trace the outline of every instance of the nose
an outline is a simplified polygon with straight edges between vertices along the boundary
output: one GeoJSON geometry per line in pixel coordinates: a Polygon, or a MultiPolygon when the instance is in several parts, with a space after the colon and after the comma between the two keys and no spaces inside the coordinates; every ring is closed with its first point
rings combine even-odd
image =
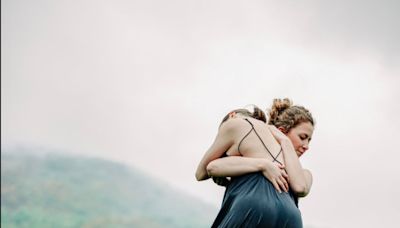
{"type": "Polygon", "coordinates": [[[308,141],[304,143],[303,144],[303,148],[305,153],[309,148],[309,144],[308,141]]]}

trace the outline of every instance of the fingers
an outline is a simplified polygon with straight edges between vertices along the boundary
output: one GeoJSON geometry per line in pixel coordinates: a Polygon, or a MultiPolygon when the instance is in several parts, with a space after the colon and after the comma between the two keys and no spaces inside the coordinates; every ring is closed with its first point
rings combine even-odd
{"type": "Polygon", "coordinates": [[[276,190],[280,193],[282,193],[282,192],[276,180],[272,180],[274,181],[271,181],[276,190]]]}
{"type": "Polygon", "coordinates": [[[279,184],[280,188],[284,190],[286,192],[287,192],[287,188],[284,182],[286,182],[281,179],[278,179],[277,182],[279,184]]]}
{"type": "Polygon", "coordinates": [[[286,178],[287,180],[289,177],[286,171],[285,170],[281,170],[282,176],[286,178]]]}
{"type": "Polygon", "coordinates": [[[287,173],[283,168],[281,171],[282,176],[281,177],[283,180],[285,184],[286,188],[286,192],[288,192],[289,188],[289,183],[288,185],[289,179],[289,177],[287,173]]]}
{"type": "Polygon", "coordinates": [[[289,188],[287,181],[281,176],[280,179],[273,180],[272,183],[277,191],[280,193],[282,193],[282,190],[286,192],[288,192],[289,188]]]}
{"type": "Polygon", "coordinates": [[[283,188],[285,192],[288,192],[289,188],[289,186],[287,180],[284,178],[286,177],[280,176],[280,181],[283,183],[284,187],[283,188]]]}

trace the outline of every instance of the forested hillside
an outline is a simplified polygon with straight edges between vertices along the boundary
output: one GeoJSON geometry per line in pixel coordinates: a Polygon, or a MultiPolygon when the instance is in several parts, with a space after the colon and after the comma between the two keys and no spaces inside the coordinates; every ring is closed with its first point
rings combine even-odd
{"type": "Polygon", "coordinates": [[[217,212],[217,208],[207,205],[196,199],[177,191],[139,171],[121,164],[100,159],[76,157],[58,154],[37,155],[30,153],[7,153],[2,151],[1,160],[1,227],[5,228],[20,227],[38,228],[55,227],[59,228],[66,227],[169,227],[209,227],[217,212]]]}

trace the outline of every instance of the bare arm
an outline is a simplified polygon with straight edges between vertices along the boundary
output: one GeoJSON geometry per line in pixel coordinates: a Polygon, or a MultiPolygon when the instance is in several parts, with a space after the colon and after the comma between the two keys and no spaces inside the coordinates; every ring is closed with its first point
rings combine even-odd
{"type": "Polygon", "coordinates": [[[223,177],[231,177],[238,176],[249,173],[263,171],[267,165],[267,160],[265,159],[252,158],[237,156],[231,156],[217,159],[210,162],[207,167],[207,171],[210,176],[223,177]]]}
{"type": "Polygon", "coordinates": [[[306,196],[309,192],[311,188],[312,182],[312,176],[310,171],[302,168],[299,158],[296,153],[292,143],[289,138],[281,132],[274,126],[269,125],[271,132],[281,145],[285,162],[287,172],[289,176],[289,184],[291,188],[296,194],[297,196],[302,197],[306,196]]]}
{"type": "Polygon", "coordinates": [[[207,167],[207,171],[209,176],[218,177],[224,177],[226,176],[233,177],[255,172],[262,172],[265,177],[270,181],[279,192],[284,191],[288,192],[288,184],[287,180],[288,176],[281,165],[274,163],[265,158],[254,158],[238,156],[230,156],[226,157],[217,159],[210,162],[207,167]]]}
{"type": "Polygon", "coordinates": [[[221,157],[233,144],[233,139],[232,135],[234,130],[234,126],[233,126],[230,120],[222,125],[221,126],[215,139],[214,142],[204,155],[197,168],[195,176],[198,181],[205,180],[209,178],[210,177],[207,172],[207,168],[206,168],[209,163],[214,160],[221,157]]]}
{"type": "Polygon", "coordinates": [[[286,166],[286,170],[290,178],[289,181],[290,186],[295,193],[300,197],[305,197],[309,192],[311,188],[312,182],[312,176],[310,171],[302,168],[301,164],[292,144],[289,139],[285,139],[280,142],[282,147],[285,162],[286,166]]]}

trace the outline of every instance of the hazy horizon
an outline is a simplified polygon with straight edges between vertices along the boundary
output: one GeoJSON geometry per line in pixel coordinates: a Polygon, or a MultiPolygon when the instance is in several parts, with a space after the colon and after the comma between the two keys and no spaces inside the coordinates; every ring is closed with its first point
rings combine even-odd
{"type": "Polygon", "coordinates": [[[400,110],[400,14],[400,4],[395,1],[261,1],[144,1],[47,1],[6,0],[1,2],[2,57],[1,62],[1,130],[2,148],[18,145],[29,145],[110,159],[131,165],[167,182],[173,186],[218,207],[223,197],[223,189],[210,181],[198,182],[193,178],[197,164],[214,139],[220,119],[232,109],[254,104],[265,110],[271,105],[272,99],[288,97],[311,111],[317,121],[310,149],[301,159],[303,166],[313,172],[314,182],[310,195],[300,201],[300,207],[305,225],[320,227],[392,227],[398,224],[396,217],[400,212],[400,200],[394,196],[400,191],[399,156],[396,138],[400,124],[397,114],[400,110]]]}

